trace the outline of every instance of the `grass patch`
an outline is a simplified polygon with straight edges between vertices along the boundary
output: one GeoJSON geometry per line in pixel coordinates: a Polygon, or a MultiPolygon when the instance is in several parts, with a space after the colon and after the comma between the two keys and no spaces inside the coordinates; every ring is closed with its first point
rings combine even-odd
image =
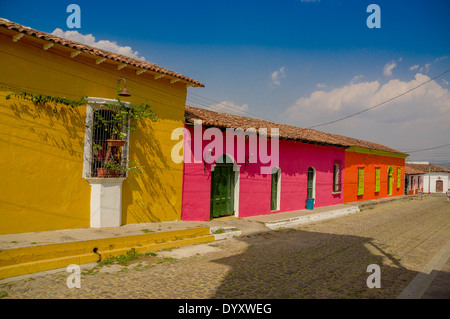
{"type": "Polygon", "coordinates": [[[86,271],[81,272],[81,275],[96,275],[99,271],[100,270],[93,268],[95,269],[90,269],[86,271]]]}
{"type": "Polygon", "coordinates": [[[162,259],[158,259],[156,262],[156,264],[159,264],[167,262],[177,262],[178,260],[178,259],[170,257],[163,257],[162,259]]]}
{"type": "Polygon", "coordinates": [[[132,260],[138,259],[141,256],[143,256],[143,254],[137,253],[134,247],[129,251],[127,251],[125,255],[122,255],[113,257],[109,257],[104,260],[98,262],[98,266],[103,266],[114,263],[119,263],[120,265],[124,265],[128,262],[132,260]]]}
{"type": "Polygon", "coordinates": [[[157,256],[157,254],[153,252],[148,252],[150,253],[146,253],[143,255],[148,256],[157,256]]]}
{"type": "Polygon", "coordinates": [[[0,299],[3,298],[8,297],[8,293],[5,291],[0,291],[0,299]]]}
{"type": "Polygon", "coordinates": [[[221,234],[225,232],[225,229],[223,228],[219,228],[217,229],[212,233],[215,234],[221,234]]]}
{"type": "Polygon", "coordinates": [[[156,232],[148,229],[147,229],[142,229],[141,231],[145,233],[156,232]]]}

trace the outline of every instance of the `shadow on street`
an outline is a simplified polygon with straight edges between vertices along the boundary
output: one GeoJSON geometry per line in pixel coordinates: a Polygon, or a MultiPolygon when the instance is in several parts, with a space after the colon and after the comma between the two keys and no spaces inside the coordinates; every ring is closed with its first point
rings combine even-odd
{"type": "Polygon", "coordinates": [[[286,298],[396,298],[413,278],[417,275],[416,271],[411,271],[402,266],[401,262],[383,251],[380,247],[374,244],[371,238],[304,231],[291,229],[278,230],[240,238],[248,246],[242,253],[229,257],[214,260],[214,262],[227,265],[231,268],[213,297],[222,299],[235,298],[239,299],[243,298],[258,299],[271,298],[275,299],[286,298]],[[367,272],[367,267],[372,264],[378,265],[380,269],[381,288],[368,288],[367,283],[368,277],[371,276],[371,283],[375,272],[367,272]]]}

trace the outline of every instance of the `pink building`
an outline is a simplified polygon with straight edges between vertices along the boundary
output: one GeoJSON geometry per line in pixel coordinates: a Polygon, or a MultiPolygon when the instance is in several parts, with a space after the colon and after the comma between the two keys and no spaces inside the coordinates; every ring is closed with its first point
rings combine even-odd
{"type": "Polygon", "coordinates": [[[345,147],[339,136],[318,131],[295,127],[249,118],[225,114],[187,106],[185,114],[186,123],[184,141],[184,166],[181,220],[210,220],[211,218],[231,215],[242,217],[305,209],[309,198],[309,205],[313,199],[314,207],[326,206],[343,203],[343,195],[342,188],[345,147]],[[227,148],[226,128],[240,128],[246,132],[251,128],[257,129],[266,128],[270,137],[272,128],[277,128],[279,132],[278,148],[275,141],[258,133],[256,149],[252,135],[242,138],[240,145],[236,136],[234,148],[227,148]],[[202,123],[201,131],[204,136],[206,128],[215,127],[216,139],[195,136],[194,120],[202,123]],[[273,152],[278,149],[278,158],[273,152]]]}

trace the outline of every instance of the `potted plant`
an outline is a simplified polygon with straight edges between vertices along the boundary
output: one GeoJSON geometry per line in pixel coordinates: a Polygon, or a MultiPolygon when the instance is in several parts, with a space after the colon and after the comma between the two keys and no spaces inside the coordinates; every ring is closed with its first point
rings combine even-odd
{"type": "Polygon", "coordinates": [[[119,120],[121,118],[115,119],[113,131],[113,138],[111,139],[106,140],[108,144],[108,146],[113,147],[123,147],[125,143],[125,142],[124,138],[128,135],[126,133],[122,132],[122,126],[119,120]]]}

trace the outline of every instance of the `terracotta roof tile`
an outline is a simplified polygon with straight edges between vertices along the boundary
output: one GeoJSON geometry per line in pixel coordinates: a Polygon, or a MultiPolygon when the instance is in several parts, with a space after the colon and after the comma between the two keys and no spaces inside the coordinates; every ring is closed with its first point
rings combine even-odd
{"type": "MultiPolygon", "coordinates": [[[[421,172],[417,174],[422,174],[430,172],[449,173],[450,173],[450,168],[447,168],[443,167],[433,164],[419,164],[405,163],[405,172],[409,175],[408,170],[412,171],[416,171],[421,172]]],[[[413,174],[415,173],[410,173],[413,174]]]]}
{"type": "Polygon", "coordinates": [[[371,149],[397,153],[407,155],[407,154],[383,145],[357,139],[340,135],[327,133],[311,129],[298,127],[262,120],[246,117],[221,113],[187,105],[185,109],[185,120],[187,124],[193,124],[195,119],[203,120],[203,125],[210,126],[215,126],[221,128],[241,128],[246,131],[249,128],[256,128],[254,129],[264,128],[268,128],[268,134],[270,137],[270,128],[279,128],[279,134],[280,138],[302,141],[307,143],[322,144],[341,147],[347,147],[356,146],[371,149]]]}
{"type": "Polygon", "coordinates": [[[104,50],[73,41],[58,37],[51,34],[39,31],[2,18],[0,18],[0,27],[2,27],[28,35],[68,47],[73,49],[109,59],[122,63],[125,63],[140,68],[181,79],[191,83],[197,86],[204,87],[204,84],[186,76],[164,68],[160,67],[154,63],[147,62],[104,50]]]}

